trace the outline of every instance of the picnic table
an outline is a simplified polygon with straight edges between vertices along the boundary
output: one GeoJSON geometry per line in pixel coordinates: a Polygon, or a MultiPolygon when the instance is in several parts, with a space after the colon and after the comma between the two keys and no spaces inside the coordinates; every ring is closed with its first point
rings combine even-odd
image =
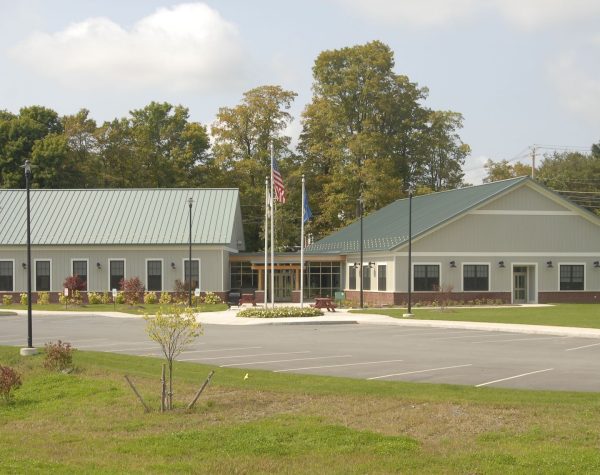
{"type": "Polygon", "coordinates": [[[314,308],[325,309],[325,307],[328,311],[335,312],[335,310],[336,306],[331,298],[327,297],[322,297],[324,298],[315,298],[315,302],[313,305],[314,308]]]}
{"type": "Polygon", "coordinates": [[[239,302],[240,307],[241,305],[246,303],[250,303],[254,306],[256,306],[256,303],[254,294],[250,293],[242,293],[239,302]]]}

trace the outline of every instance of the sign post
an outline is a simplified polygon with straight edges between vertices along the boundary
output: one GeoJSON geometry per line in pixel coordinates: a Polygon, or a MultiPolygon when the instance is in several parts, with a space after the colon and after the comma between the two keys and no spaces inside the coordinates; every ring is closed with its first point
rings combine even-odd
{"type": "Polygon", "coordinates": [[[116,287],[112,289],[112,293],[114,309],[116,312],[116,301],[117,295],[117,293],[118,295],[116,287]]]}
{"type": "Polygon", "coordinates": [[[65,305],[65,309],[67,309],[68,304],[69,292],[69,288],[65,287],[64,289],[65,305]]]}

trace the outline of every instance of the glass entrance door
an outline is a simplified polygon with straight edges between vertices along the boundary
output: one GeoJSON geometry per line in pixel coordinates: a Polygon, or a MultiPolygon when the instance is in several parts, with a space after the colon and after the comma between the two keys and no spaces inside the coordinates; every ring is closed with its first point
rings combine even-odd
{"type": "Polygon", "coordinates": [[[293,280],[294,270],[276,270],[274,276],[275,302],[290,302],[292,298],[293,280]]]}
{"type": "Polygon", "coordinates": [[[527,267],[515,267],[513,271],[513,303],[527,303],[527,267]]]}

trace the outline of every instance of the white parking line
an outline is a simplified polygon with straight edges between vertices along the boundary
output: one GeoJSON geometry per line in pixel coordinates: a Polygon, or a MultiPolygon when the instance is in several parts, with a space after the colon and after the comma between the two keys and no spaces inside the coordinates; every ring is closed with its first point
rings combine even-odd
{"type": "Polygon", "coordinates": [[[572,351],[580,349],[587,348],[591,347],[598,346],[600,345],[600,343],[594,343],[596,344],[591,344],[578,347],[566,349],[565,351],[572,351]]]}
{"type": "Polygon", "coordinates": [[[144,341],[142,342],[120,342],[108,343],[93,345],[82,345],[78,348],[86,350],[84,349],[100,348],[109,346],[138,345],[148,345],[149,341],[144,341]]]}
{"type": "Polygon", "coordinates": [[[428,372],[433,371],[437,371],[446,369],[450,369],[464,367],[472,366],[472,364],[466,364],[464,365],[460,365],[444,367],[434,368],[422,370],[414,371],[399,373],[385,375],[367,378],[367,380],[373,380],[397,376],[412,374],[428,372]]]}
{"type": "Polygon", "coordinates": [[[382,361],[364,362],[358,363],[354,363],[334,365],[319,366],[307,367],[278,370],[273,372],[283,372],[296,371],[313,369],[330,368],[339,367],[354,366],[361,365],[378,364],[394,362],[401,362],[405,360],[386,360],[382,361]]]}
{"type": "Polygon", "coordinates": [[[437,331],[422,332],[408,333],[402,333],[394,334],[394,336],[435,336],[439,335],[443,336],[460,334],[469,333],[473,333],[479,330],[473,330],[461,332],[454,331],[450,329],[447,331],[437,331]]]}
{"type": "MultiPolygon", "coordinates": [[[[481,333],[479,333],[473,334],[471,331],[471,334],[467,335],[457,336],[438,338],[434,338],[430,341],[437,341],[446,340],[457,339],[474,338],[484,336],[486,335],[481,335],[481,333]]],[[[487,333],[495,333],[491,331],[487,333]]],[[[477,332],[481,332],[483,331],[479,331],[477,332]]]]}
{"type": "Polygon", "coordinates": [[[557,336],[553,337],[544,337],[526,338],[508,339],[498,340],[494,340],[476,341],[471,343],[475,344],[480,343],[501,343],[505,342],[526,341],[538,341],[555,339],[559,339],[572,338],[569,336],[557,336]]]}
{"type": "Polygon", "coordinates": [[[553,370],[555,368],[547,368],[549,369],[540,370],[526,373],[501,379],[479,384],[474,387],[480,387],[504,381],[522,377],[529,375],[545,372],[553,370]]]}
{"type": "MultiPolygon", "coordinates": [[[[134,348],[116,349],[112,349],[106,351],[111,352],[117,353],[119,352],[140,351],[155,350],[159,350],[161,349],[156,346],[151,346],[153,347],[140,347],[134,348]]],[[[158,354],[162,355],[162,352],[158,354]]],[[[143,355],[146,356],[148,355],[143,355]]]]}
{"type": "Polygon", "coordinates": [[[211,352],[226,351],[246,350],[251,349],[261,349],[264,347],[259,346],[255,346],[253,347],[249,347],[227,348],[214,349],[204,350],[197,350],[183,351],[182,354],[197,353],[211,352]]]}
{"type": "Polygon", "coordinates": [[[250,362],[240,363],[234,364],[220,365],[220,367],[241,366],[260,364],[285,362],[298,361],[312,360],[321,359],[344,358],[349,358],[353,355],[341,355],[339,356],[326,356],[320,357],[302,358],[294,359],[278,360],[264,361],[250,362]]]}
{"type": "MultiPolygon", "coordinates": [[[[201,362],[202,361],[211,360],[216,360],[237,358],[256,357],[263,356],[284,355],[299,354],[303,354],[310,353],[310,351],[298,351],[294,352],[282,352],[272,353],[256,354],[246,355],[224,356],[206,358],[202,358],[201,362]]],[[[189,359],[179,359],[176,361],[199,361],[198,358],[191,358],[189,359]]]]}

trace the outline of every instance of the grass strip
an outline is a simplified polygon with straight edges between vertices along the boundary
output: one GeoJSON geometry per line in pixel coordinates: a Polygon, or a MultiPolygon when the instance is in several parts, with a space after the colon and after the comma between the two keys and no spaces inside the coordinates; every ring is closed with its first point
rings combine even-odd
{"type": "Polygon", "coordinates": [[[414,473],[591,473],[600,470],[599,444],[600,398],[594,393],[535,391],[347,379],[220,368],[195,409],[187,413],[184,407],[213,366],[179,362],[175,367],[175,390],[176,410],[166,414],[158,413],[161,359],[104,353],[76,352],[74,374],[49,373],[42,368],[42,356],[20,358],[17,348],[0,347],[0,364],[14,366],[23,374],[24,386],[16,392],[13,404],[0,404],[0,459],[5,472],[86,473],[371,473],[409,472],[414,473]],[[124,373],[130,375],[153,412],[146,415],[123,380],[124,373]]]}

